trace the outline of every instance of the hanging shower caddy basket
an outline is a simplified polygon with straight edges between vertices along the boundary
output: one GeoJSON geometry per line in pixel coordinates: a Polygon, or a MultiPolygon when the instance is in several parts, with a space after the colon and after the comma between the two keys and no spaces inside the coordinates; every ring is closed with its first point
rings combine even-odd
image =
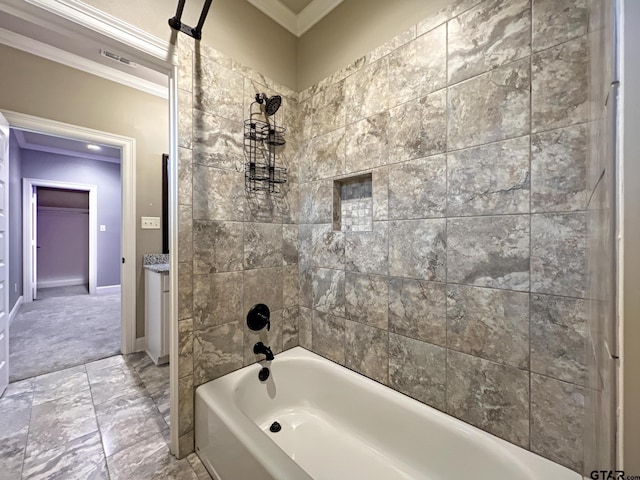
{"type": "Polygon", "coordinates": [[[285,128],[277,125],[275,114],[280,105],[280,97],[267,98],[265,94],[256,94],[256,101],[250,105],[250,118],[244,122],[245,186],[249,192],[266,192],[276,194],[281,193],[281,187],[287,180],[287,169],[276,165],[279,152],[285,144],[285,128]]]}

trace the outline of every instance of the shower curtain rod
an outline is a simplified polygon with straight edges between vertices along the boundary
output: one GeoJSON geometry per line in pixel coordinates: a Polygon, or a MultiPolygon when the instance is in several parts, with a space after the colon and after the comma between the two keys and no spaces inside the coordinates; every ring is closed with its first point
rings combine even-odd
{"type": "Polygon", "coordinates": [[[213,0],[206,0],[203,7],[197,26],[193,28],[181,22],[181,20],[186,0],[179,0],[175,16],[169,19],[168,24],[175,30],[180,31],[192,37],[197,40],[201,39],[202,28],[206,19],[208,12],[213,0]]]}

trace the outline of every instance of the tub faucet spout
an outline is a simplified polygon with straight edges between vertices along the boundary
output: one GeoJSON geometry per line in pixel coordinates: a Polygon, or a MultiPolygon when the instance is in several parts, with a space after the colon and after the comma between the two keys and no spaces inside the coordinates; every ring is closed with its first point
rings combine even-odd
{"type": "Polygon", "coordinates": [[[262,342],[257,342],[254,346],[253,350],[254,354],[263,354],[266,356],[265,360],[270,361],[274,360],[274,355],[271,350],[269,346],[265,346],[262,342]]]}

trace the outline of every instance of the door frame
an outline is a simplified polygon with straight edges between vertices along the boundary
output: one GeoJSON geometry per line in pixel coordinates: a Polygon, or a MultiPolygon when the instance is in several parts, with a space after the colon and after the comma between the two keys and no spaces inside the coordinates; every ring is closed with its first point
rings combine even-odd
{"type": "MultiPolygon", "coordinates": [[[[121,350],[123,354],[134,353],[136,348],[136,239],[136,140],[133,138],[25,114],[3,110],[2,113],[13,128],[80,140],[90,143],[105,144],[120,148],[121,152],[121,185],[122,189],[121,244],[121,255],[126,261],[121,266],[121,350]]],[[[90,227],[97,239],[96,229],[90,227]]]]}
{"type": "Polygon", "coordinates": [[[28,303],[34,300],[32,296],[33,288],[31,274],[34,260],[30,246],[32,231],[31,195],[34,187],[44,187],[89,192],[89,295],[97,295],[97,185],[83,184],[32,178],[23,178],[22,186],[23,190],[22,203],[23,245],[23,302],[28,303]]]}

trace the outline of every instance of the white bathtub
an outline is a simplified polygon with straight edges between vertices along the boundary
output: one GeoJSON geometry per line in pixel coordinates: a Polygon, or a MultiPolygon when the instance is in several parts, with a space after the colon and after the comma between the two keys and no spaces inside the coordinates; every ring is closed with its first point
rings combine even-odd
{"type": "Polygon", "coordinates": [[[195,415],[196,451],[210,473],[218,480],[303,480],[380,480],[407,479],[452,480],[466,479],[483,480],[578,480],[581,475],[469,425],[301,348],[297,347],[275,357],[270,366],[271,374],[266,382],[259,382],[258,373],[262,365],[254,364],[203,385],[196,390],[195,415]],[[283,426],[279,433],[271,433],[268,429],[275,420],[283,426]]]}

